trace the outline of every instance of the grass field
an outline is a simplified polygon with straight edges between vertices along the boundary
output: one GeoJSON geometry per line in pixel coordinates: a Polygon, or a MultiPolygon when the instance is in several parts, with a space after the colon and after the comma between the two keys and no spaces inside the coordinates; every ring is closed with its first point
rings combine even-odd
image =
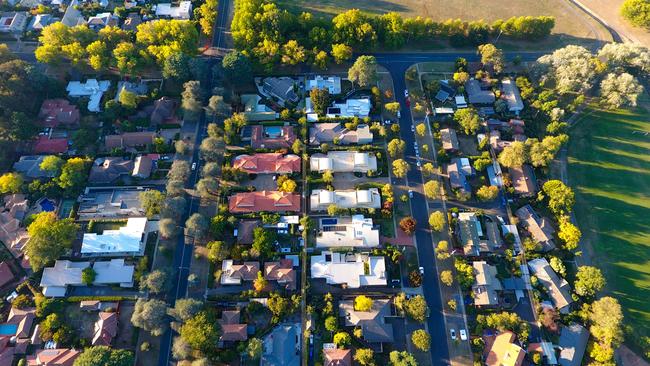
{"type": "Polygon", "coordinates": [[[438,21],[453,18],[459,18],[465,20],[478,20],[482,19],[489,22],[498,19],[505,19],[513,16],[528,15],[547,15],[556,17],[556,26],[553,32],[569,41],[579,42],[584,39],[591,40],[599,36],[594,33],[599,33],[601,37],[608,37],[603,28],[594,21],[585,17],[565,0],[520,0],[496,3],[489,0],[321,0],[317,1],[309,0],[278,0],[281,6],[295,12],[309,11],[318,15],[332,16],[348,9],[356,8],[371,14],[381,14],[392,11],[411,17],[419,16],[431,18],[438,21]]]}
{"type": "Polygon", "coordinates": [[[573,129],[569,149],[569,182],[575,188],[577,201],[575,212],[578,223],[583,233],[584,242],[591,246],[593,254],[592,262],[603,269],[608,281],[608,292],[617,297],[624,307],[627,322],[646,335],[650,334],[650,249],[650,112],[640,107],[633,110],[605,111],[594,108],[592,114],[583,118],[573,129]]]}

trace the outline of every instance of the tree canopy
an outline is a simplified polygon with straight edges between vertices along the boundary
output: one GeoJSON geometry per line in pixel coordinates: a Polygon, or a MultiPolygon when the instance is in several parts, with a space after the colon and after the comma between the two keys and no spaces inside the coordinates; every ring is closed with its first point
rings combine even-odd
{"type": "Polygon", "coordinates": [[[74,366],[131,366],[135,362],[133,352],[123,349],[112,349],[107,346],[94,346],[85,349],[74,361],[74,366]]]}
{"type": "Polygon", "coordinates": [[[27,229],[30,237],[26,246],[26,252],[30,259],[30,264],[33,270],[37,271],[57,259],[66,252],[66,250],[70,249],[78,231],[79,227],[75,224],[73,219],[66,219],[58,220],[54,212],[42,212],[37,214],[32,222],[27,229]]]}

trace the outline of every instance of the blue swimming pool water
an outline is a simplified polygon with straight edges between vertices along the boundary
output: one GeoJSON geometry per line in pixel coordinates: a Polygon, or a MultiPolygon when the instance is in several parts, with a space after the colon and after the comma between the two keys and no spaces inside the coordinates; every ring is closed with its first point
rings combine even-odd
{"type": "Polygon", "coordinates": [[[322,225],[336,225],[337,223],[337,219],[335,218],[324,218],[326,219],[322,219],[321,222],[322,225]]]}
{"type": "Polygon", "coordinates": [[[18,326],[17,324],[0,324],[0,336],[12,336],[16,334],[18,326]]]}
{"type": "Polygon", "coordinates": [[[273,138],[279,138],[281,135],[282,137],[282,131],[283,133],[282,127],[278,126],[267,126],[269,127],[265,127],[265,133],[268,137],[273,138]]]}
{"type": "Polygon", "coordinates": [[[40,203],[41,209],[46,212],[52,212],[56,209],[55,208],[54,202],[48,199],[43,199],[40,203]]]}

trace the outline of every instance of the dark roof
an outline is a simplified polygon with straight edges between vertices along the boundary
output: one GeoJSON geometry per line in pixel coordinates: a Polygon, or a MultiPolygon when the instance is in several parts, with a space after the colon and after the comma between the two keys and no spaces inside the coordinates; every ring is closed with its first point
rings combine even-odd
{"type": "Polygon", "coordinates": [[[14,275],[11,269],[7,263],[8,262],[1,262],[0,265],[0,287],[10,282],[14,279],[14,275]]]}
{"type": "Polygon", "coordinates": [[[154,100],[153,110],[151,114],[150,120],[153,125],[163,124],[175,117],[175,111],[177,107],[177,103],[174,99],[167,97],[163,97],[155,101],[154,100]]]}
{"type": "Polygon", "coordinates": [[[247,245],[253,243],[253,235],[254,229],[261,226],[261,220],[257,219],[251,220],[244,219],[239,221],[237,233],[237,239],[238,243],[247,245]]]}
{"type": "Polygon", "coordinates": [[[589,333],[586,328],[576,323],[569,325],[562,328],[558,344],[561,349],[558,361],[561,366],[580,366],[586,349],[589,338],[589,333]]]}

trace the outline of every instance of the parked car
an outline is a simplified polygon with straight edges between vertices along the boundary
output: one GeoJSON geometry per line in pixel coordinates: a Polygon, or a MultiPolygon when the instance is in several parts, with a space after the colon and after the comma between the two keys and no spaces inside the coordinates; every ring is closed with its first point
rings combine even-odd
{"type": "Polygon", "coordinates": [[[191,169],[192,171],[196,170],[196,167],[197,165],[195,161],[194,163],[192,163],[191,169]]]}
{"type": "Polygon", "coordinates": [[[467,341],[467,334],[465,329],[461,329],[460,332],[460,336],[461,340],[465,341],[466,339],[467,341]]]}
{"type": "Polygon", "coordinates": [[[411,127],[411,131],[414,132],[415,132],[415,127],[412,123],[411,127]]]}
{"type": "Polygon", "coordinates": [[[424,269],[421,265],[419,268],[419,271],[421,273],[419,274],[424,275],[424,269]]]}
{"type": "Polygon", "coordinates": [[[457,340],[457,338],[455,329],[450,329],[450,335],[452,340],[457,340]]]}
{"type": "Polygon", "coordinates": [[[409,198],[413,198],[413,191],[411,190],[408,191],[409,198]]]}
{"type": "Polygon", "coordinates": [[[404,91],[404,95],[407,99],[409,95],[408,89],[405,89],[404,91]]]}
{"type": "Polygon", "coordinates": [[[399,110],[397,112],[397,117],[398,119],[401,118],[401,114],[399,110]]]}

